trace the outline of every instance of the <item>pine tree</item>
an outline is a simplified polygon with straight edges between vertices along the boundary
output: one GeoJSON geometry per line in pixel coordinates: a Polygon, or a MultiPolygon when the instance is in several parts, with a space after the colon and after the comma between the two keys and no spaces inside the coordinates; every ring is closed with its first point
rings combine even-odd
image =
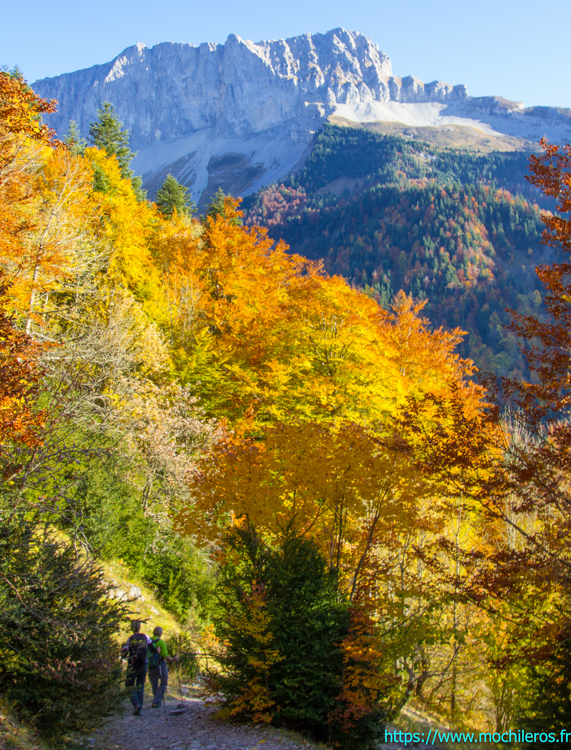
{"type": "MultiPolygon", "coordinates": [[[[230,207],[228,203],[229,196],[225,194],[221,187],[219,187],[216,193],[207,207],[206,214],[206,218],[214,219],[219,216],[222,216],[227,218],[230,224],[237,226],[243,223],[235,211],[227,211],[230,207]]],[[[232,208],[236,208],[235,204],[232,208]]]]}
{"type": "Polygon", "coordinates": [[[70,120],[67,133],[63,140],[71,152],[75,155],[83,154],[87,143],[82,136],[77,122],[70,120]]]}
{"type": "Polygon", "coordinates": [[[129,146],[129,132],[123,128],[123,124],[116,118],[113,104],[104,101],[102,108],[98,110],[98,120],[90,124],[90,139],[92,144],[103,150],[110,156],[116,156],[121,169],[121,177],[132,180],[133,188],[138,200],[144,200],[147,192],[142,189],[142,178],[134,176],[134,172],[130,167],[131,162],[136,155],[136,152],[132,152],[129,146]]]}
{"type": "Polygon", "coordinates": [[[190,199],[188,195],[188,189],[178,182],[174,176],[169,173],[157,193],[156,204],[161,213],[166,217],[171,218],[175,210],[180,214],[193,214],[196,210],[196,206],[190,199]]]}
{"type": "Polygon", "coordinates": [[[130,166],[131,162],[135,155],[129,148],[128,133],[123,127],[121,122],[115,117],[113,105],[105,101],[102,108],[98,110],[98,120],[90,124],[90,137],[92,144],[106,151],[109,156],[116,156],[121,168],[122,178],[129,178],[133,175],[130,166]]]}

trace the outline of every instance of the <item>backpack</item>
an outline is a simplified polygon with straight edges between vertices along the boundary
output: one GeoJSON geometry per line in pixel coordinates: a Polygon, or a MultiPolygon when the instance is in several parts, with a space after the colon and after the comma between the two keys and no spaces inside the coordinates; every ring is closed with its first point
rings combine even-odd
{"type": "Polygon", "coordinates": [[[151,654],[148,659],[148,668],[158,668],[163,660],[159,648],[155,645],[161,638],[154,638],[150,640],[152,645],[156,651],[156,653],[153,653],[151,648],[151,654]]]}
{"type": "Polygon", "coordinates": [[[139,633],[135,633],[127,640],[127,656],[129,668],[136,670],[144,666],[147,660],[147,654],[149,646],[146,636],[139,633]]]}

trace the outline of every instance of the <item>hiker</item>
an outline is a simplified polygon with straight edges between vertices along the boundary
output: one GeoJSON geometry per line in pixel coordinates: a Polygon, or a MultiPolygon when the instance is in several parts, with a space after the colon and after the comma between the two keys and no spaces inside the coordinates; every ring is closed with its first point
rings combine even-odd
{"type": "Polygon", "coordinates": [[[176,662],[179,658],[169,656],[167,646],[162,637],[163,630],[159,625],[153,629],[153,637],[152,642],[157,650],[158,654],[150,657],[148,673],[153,693],[153,698],[152,707],[159,708],[166,692],[168,681],[168,668],[167,663],[176,662]]]}
{"type": "Polygon", "coordinates": [[[132,634],[122,648],[122,657],[128,659],[128,665],[125,684],[126,688],[131,688],[130,693],[130,699],[134,708],[133,715],[139,716],[143,706],[144,686],[147,670],[148,650],[154,657],[158,652],[150,637],[140,632],[141,623],[136,620],[131,622],[132,634]]]}

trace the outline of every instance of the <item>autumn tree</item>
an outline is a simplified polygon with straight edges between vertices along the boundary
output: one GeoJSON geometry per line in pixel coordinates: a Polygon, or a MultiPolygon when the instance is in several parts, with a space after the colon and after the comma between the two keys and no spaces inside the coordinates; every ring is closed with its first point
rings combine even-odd
{"type": "Polygon", "coordinates": [[[42,348],[25,333],[16,329],[13,319],[7,314],[6,285],[1,285],[0,290],[0,460],[4,465],[3,474],[4,480],[8,480],[16,467],[12,465],[7,450],[8,446],[20,443],[30,447],[37,446],[41,439],[41,427],[46,415],[36,407],[38,386],[42,371],[38,361],[42,348]]]}
{"type": "MultiPolygon", "coordinates": [[[[0,265],[3,275],[0,344],[0,409],[2,490],[0,511],[7,538],[17,527],[22,533],[16,545],[3,544],[7,555],[2,575],[22,578],[22,570],[38,564],[67,576],[64,597],[72,603],[75,572],[80,580],[82,562],[73,559],[74,550],[90,548],[107,559],[121,557],[142,577],[160,588],[164,603],[182,619],[207,607],[211,578],[204,556],[174,530],[167,511],[172,498],[188,497],[187,477],[217,426],[203,418],[194,396],[177,381],[169,344],[161,331],[165,293],[160,266],[153,261],[153,239],[170,221],[161,216],[151,204],[137,199],[130,176],[122,176],[119,161],[100,148],[86,148],[73,125],[65,144],[58,143],[40,118],[55,106],[38,98],[17,73],[0,76],[0,265]],[[14,507],[26,505],[26,518],[14,516],[14,507]],[[52,535],[72,542],[54,545],[52,535]]],[[[42,632],[41,649],[53,656],[52,646],[70,663],[70,671],[48,664],[60,686],[44,682],[63,725],[76,712],[66,690],[83,668],[66,631],[62,643],[42,632]]],[[[64,631],[55,601],[44,611],[35,599],[16,587],[13,602],[20,596],[21,610],[11,606],[25,628],[38,628],[34,618],[24,621],[26,607],[64,631]]],[[[18,701],[33,678],[33,666],[43,663],[34,648],[18,663],[19,672],[6,671],[6,683],[18,681],[18,701]]],[[[117,667],[94,649],[91,654],[103,673],[83,671],[95,694],[117,667]]],[[[86,634],[97,625],[99,575],[89,563],[83,569],[93,580],[93,607],[86,614],[86,634]]],[[[25,585],[40,597],[53,598],[53,577],[31,574],[25,585]]],[[[1,627],[14,630],[15,622],[8,611],[1,627]]],[[[8,578],[2,596],[10,601],[8,578]]],[[[41,687],[29,702],[33,710],[41,687]]],[[[83,700],[76,684],[77,706],[83,700]]]]}
{"type": "MultiPolygon", "coordinates": [[[[556,716],[560,727],[568,721],[568,693],[563,687],[569,662],[569,623],[567,612],[571,566],[568,552],[571,533],[571,498],[568,479],[570,466],[571,430],[569,425],[570,329],[571,265],[567,259],[536,269],[543,286],[546,316],[514,314],[511,329],[519,338],[531,372],[530,380],[504,379],[491,384],[487,409],[467,416],[453,399],[432,396],[410,405],[407,414],[411,434],[419,436],[417,459],[427,473],[431,473],[472,519],[478,535],[458,550],[465,579],[464,598],[489,608],[492,601],[504,633],[503,654],[493,651],[495,686],[501,711],[518,716],[519,727],[552,728],[556,716]],[[517,673],[521,689],[511,703],[498,695],[499,686],[509,686],[508,671],[517,673]]],[[[531,157],[530,182],[556,201],[556,213],[544,213],[544,242],[568,254],[570,250],[571,147],[555,146],[543,142],[543,154],[531,157]]]]}
{"type": "Polygon", "coordinates": [[[52,144],[54,133],[42,123],[41,116],[55,111],[55,105],[36,96],[19,73],[0,72],[0,263],[6,279],[11,280],[13,266],[18,264],[22,255],[25,240],[36,225],[34,210],[36,189],[35,178],[42,164],[43,156],[52,144]]]}
{"type": "MultiPolygon", "coordinates": [[[[571,375],[571,265],[566,257],[562,262],[537,267],[537,273],[545,288],[543,297],[547,315],[543,320],[531,315],[513,314],[512,329],[519,337],[533,377],[528,381],[503,381],[504,390],[514,406],[513,421],[521,438],[511,440],[506,455],[510,490],[517,499],[517,510],[522,513],[533,511],[541,521],[540,532],[526,538],[527,559],[547,584],[556,570],[559,579],[568,585],[571,568],[567,553],[571,536],[571,495],[567,479],[570,467],[571,443],[570,407],[571,399],[570,379],[571,375]]],[[[543,242],[562,251],[567,256],[571,251],[571,146],[551,146],[544,139],[542,155],[530,157],[530,182],[556,201],[556,212],[543,214],[545,228],[543,242]]]]}
{"type": "MultiPolygon", "coordinates": [[[[571,252],[571,145],[551,145],[542,140],[543,153],[530,158],[530,183],[555,200],[556,212],[543,214],[544,225],[543,242],[563,252],[566,258],[562,261],[535,269],[545,289],[543,297],[548,320],[540,320],[533,316],[514,315],[513,329],[524,343],[523,349],[534,377],[531,382],[506,383],[506,390],[518,407],[515,418],[525,440],[508,452],[508,466],[510,486],[516,499],[518,515],[534,512],[540,524],[534,535],[526,537],[524,550],[527,567],[545,602],[556,599],[567,604],[571,588],[571,560],[568,553],[571,540],[571,490],[568,479],[571,466],[571,423],[570,419],[571,389],[571,264],[568,257],[571,252]]],[[[562,727],[567,725],[571,715],[566,685],[571,657],[567,605],[543,613],[543,624],[536,627],[537,648],[529,663],[527,687],[530,699],[519,724],[526,727],[562,727]]]]}
{"type": "Polygon", "coordinates": [[[108,285],[120,285],[132,292],[140,299],[152,297],[151,290],[158,285],[157,272],[151,259],[150,242],[156,220],[156,212],[151,205],[144,201],[139,200],[130,178],[123,177],[120,166],[116,159],[107,155],[103,150],[90,147],[85,150],[85,159],[91,166],[95,174],[104,180],[106,187],[104,191],[95,190],[91,199],[97,204],[95,210],[100,217],[97,237],[107,250],[106,266],[107,280],[108,285]]]}
{"type": "Polygon", "coordinates": [[[0,130],[2,142],[2,166],[4,168],[14,154],[9,150],[16,135],[23,135],[45,144],[51,144],[56,133],[42,122],[42,115],[55,112],[56,102],[44,100],[37,96],[26,82],[19,71],[8,72],[3,70],[0,73],[0,130]]]}

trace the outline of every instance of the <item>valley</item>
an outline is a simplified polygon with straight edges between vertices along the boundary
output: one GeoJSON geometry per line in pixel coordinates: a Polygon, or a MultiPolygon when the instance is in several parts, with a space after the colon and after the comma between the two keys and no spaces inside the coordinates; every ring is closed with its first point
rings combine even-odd
{"type": "Polygon", "coordinates": [[[254,43],[231,33],[225,44],[136,44],[108,63],[28,84],[17,68],[0,70],[0,628],[5,648],[0,670],[0,742],[18,750],[248,748],[252,745],[360,750],[397,749],[417,732],[418,747],[463,744],[449,729],[500,746],[506,733],[517,732],[519,750],[548,748],[569,724],[571,491],[568,480],[571,449],[571,111],[469,95],[465,86],[393,74],[391,59],[364,34],[340,29],[254,43]],[[168,701],[149,709],[140,688],[149,669],[154,687],[167,676],[172,678],[168,701]]]}

